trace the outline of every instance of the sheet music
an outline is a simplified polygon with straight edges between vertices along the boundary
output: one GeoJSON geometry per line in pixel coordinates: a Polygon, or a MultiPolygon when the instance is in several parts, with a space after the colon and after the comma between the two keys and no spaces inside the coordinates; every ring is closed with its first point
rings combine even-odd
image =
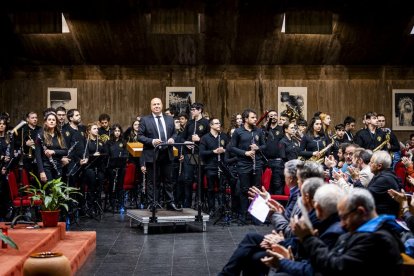
{"type": "Polygon", "coordinates": [[[260,196],[258,195],[257,194],[249,206],[248,211],[249,213],[260,221],[264,223],[266,219],[270,210],[269,206],[266,204],[266,200],[265,200],[260,196]]]}

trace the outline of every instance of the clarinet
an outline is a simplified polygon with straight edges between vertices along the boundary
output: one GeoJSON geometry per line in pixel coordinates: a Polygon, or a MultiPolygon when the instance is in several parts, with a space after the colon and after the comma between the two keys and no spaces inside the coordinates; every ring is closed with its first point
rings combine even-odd
{"type": "MultiPolygon", "coordinates": [[[[194,128],[193,135],[197,134],[196,133],[196,117],[194,117],[194,128]]],[[[192,150],[192,154],[194,155],[195,147],[193,146],[192,150]]],[[[192,140],[191,141],[194,143],[192,140]]]]}
{"type": "MultiPolygon", "coordinates": [[[[183,160],[179,160],[179,176],[181,176],[182,172],[182,166],[183,160]]],[[[183,146],[181,146],[180,151],[180,159],[183,154],[183,146]]]]}
{"type": "MultiPolygon", "coordinates": [[[[253,175],[257,174],[256,173],[256,157],[254,153],[253,160],[253,175]]],[[[254,133],[252,130],[252,136],[251,145],[254,145],[255,144],[254,137],[254,133]]]]}
{"type": "MultiPolygon", "coordinates": [[[[49,158],[48,156],[49,162],[50,162],[57,173],[58,176],[60,176],[60,172],[59,171],[56,163],[52,156],[50,156],[49,158]]],[[[41,137],[40,133],[38,133],[38,137],[41,145],[44,151],[48,150],[48,148],[44,145],[43,140],[41,137]]]]}
{"type": "Polygon", "coordinates": [[[76,141],[69,149],[67,155],[68,157],[72,151],[73,151],[75,147],[78,143],[80,141],[76,141]]]}
{"type": "MultiPolygon", "coordinates": [[[[218,176],[219,180],[221,176],[221,170],[220,165],[221,159],[220,152],[217,157],[218,165],[218,176]]],[[[221,137],[219,132],[218,137],[218,148],[220,148],[220,145],[221,137]]]]}

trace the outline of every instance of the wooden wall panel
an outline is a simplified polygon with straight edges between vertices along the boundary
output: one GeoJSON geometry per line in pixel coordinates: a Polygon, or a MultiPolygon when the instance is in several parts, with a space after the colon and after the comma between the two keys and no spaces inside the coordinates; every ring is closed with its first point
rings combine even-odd
{"type": "MultiPolygon", "coordinates": [[[[170,66],[150,67],[88,66],[58,67],[49,66],[45,67],[34,67],[16,68],[6,79],[0,80],[0,111],[8,111],[12,116],[13,125],[23,118],[26,112],[33,110],[39,113],[46,107],[47,87],[78,87],[78,105],[84,123],[96,121],[100,113],[110,113],[113,122],[118,122],[125,127],[129,126],[136,114],[148,114],[150,101],[154,97],[160,97],[165,104],[165,86],[196,86],[196,101],[204,103],[206,111],[223,120],[227,126],[231,115],[248,107],[256,110],[259,116],[267,109],[277,107],[277,87],[282,86],[304,86],[308,88],[308,119],[317,109],[331,114],[333,124],[341,123],[345,116],[350,115],[358,119],[357,128],[361,127],[361,115],[368,111],[383,113],[390,119],[392,108],[392,88],[407,89],[414,88],[414,72],[413,68],[383,67],[301,66],[260,66],[178,67],[170,66]]],[[[400,138],[405,139],[410,132],[396,132],[400,138]]]]}

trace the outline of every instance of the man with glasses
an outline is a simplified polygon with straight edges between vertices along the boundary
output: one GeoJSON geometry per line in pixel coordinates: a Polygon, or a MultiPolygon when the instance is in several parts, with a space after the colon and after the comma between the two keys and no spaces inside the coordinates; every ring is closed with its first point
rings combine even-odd
{"type": "Polygon", "coordinates": [[[291,223],[293,232],[301,241],[306,254],[311,257],[309,258],[315,274],[332,275],[400,275],[400,268],[402,261],[400,253],[404,252],[404,247],[399,237],[399,233],[402,229],[395,221],[395,217],[391,216],[383,215],[378,216],[375,207],[374,197],[366,189],[356,188],[351,191],[342,199],[338,202],[338,212],[342,226],[349,232],[340,236],[334,247],[331,249],[322,241],[315,234],[302,220],[296,220],[291,223]]]}
{"type": "Polygon", "coordinates": [[[208,196],[208,207],[210,215],[214,215],[215,211],[215,190],[214,188],[216,182],[221,192],[224,188],[223,185],[224,176],[222,172],[219,167],[219,162],[224,162],[224,157],[225,149],[228,143],[228,138],[226,134],[221,132],[221,125],[220,121],[216,118],[212,118],[210,121],[210,132],[202,137],[200,143],[200,155],[204,163],[204,171],[207,179],[208,191],[207,198],[208,196]]]}

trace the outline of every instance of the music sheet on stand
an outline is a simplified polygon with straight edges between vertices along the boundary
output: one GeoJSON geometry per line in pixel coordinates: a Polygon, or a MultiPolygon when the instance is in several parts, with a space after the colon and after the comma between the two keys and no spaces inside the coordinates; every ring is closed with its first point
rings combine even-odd
{"type": "Polygon", "coordinates": [[[265,200],[260,196],[258,195],[257,194],[249,206],[248,211],[249,213],[260,221],[264,223],[266,219],[270,210],[269,206],[266,204],[266,200],[265,200]]]}

